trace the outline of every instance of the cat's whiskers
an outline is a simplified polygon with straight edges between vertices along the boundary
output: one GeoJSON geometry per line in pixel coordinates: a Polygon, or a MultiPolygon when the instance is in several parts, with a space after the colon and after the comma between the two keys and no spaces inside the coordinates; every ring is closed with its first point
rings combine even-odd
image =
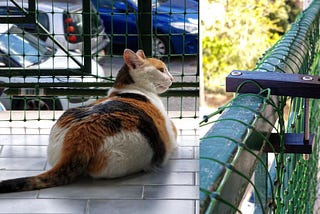
{"type": "Polygon", "coordinates": [[[170,74],[173,76],[181,76],[181,73],[179,72],[174,72],[170,71],[170,74]]]}
{"type": "Polygon", "coordinates": [[[169,82],[155,82],[154,85],[156,88],[162,88],[166,87],[167,88],[171,86],[171,83],[169,82]]]}

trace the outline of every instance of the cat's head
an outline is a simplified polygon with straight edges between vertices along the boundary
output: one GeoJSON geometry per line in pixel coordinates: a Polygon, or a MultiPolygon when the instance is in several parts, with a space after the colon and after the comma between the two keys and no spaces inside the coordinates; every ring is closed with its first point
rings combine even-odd
{"type": "Polygon", "coordinates": [[[131,87],[140,88],[155,93],[160,94],[166,91],[171,85],[173,81],[173,77],[169,72],[164,62],[158,59],[152,58],[147,58],[142,50],[138,50],[136,53],[129,49],[125,49],[123,56],[125,64],[119,72],[116,79],[114,87],[117,88],[131,87]]]}

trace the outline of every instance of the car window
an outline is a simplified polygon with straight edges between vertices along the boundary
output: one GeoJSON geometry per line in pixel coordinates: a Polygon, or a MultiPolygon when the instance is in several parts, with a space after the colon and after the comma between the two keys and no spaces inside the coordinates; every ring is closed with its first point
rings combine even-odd
{"type": "Polygon", "coordinates": [[[49,56],[53,54],[53,50],[48,47],[40,40],[30,34],[27,33],[18,28],[13,26],[10,30],[10,33],[5,33],[0,35],[0,43],[1,51],[6,54],[10,55],[11,58],[22,66],[27,67],[35,64],[39,64],[41,62],[46,60],[49,56]]]}
{"type": "Polygon", "coordinates": [[[21,65],[25,65],[27,67],[39,61],[37,57],[35,57],[37,53],[35,49],[30,48],[27,41],[25,45],[24,42],[23,38],[18,36],[15,34],[9,34],[5,33],[5,34],[0,35],[0,43],[2,51],[9,55],[15,61],[21,65]],[[27,53],[27,56],[22,56],[27,53]]]}
{"type": "Polygon", "coordinates": [[[39,11],[37,18],[39,23],[45,28],[48,30],[49,30],[49,19],[47,14],[39,11]]]}

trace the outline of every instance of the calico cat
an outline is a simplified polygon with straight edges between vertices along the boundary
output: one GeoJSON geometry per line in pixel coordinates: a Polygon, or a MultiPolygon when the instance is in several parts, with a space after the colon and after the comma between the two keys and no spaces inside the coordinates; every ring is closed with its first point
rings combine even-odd
{"type": "Polygon", "coordinates": [[[147,58],[142,50],[136,52],[126,49],[123,56],[125,62],[118,74],[114,83],[107,96],[87,106],[67,110],[57,121],[51,130],[48,148],[48,161],[53,167],[48,171],[36,176],[0,181],[0,193],[33,190],[68,184],[72,182],[81,175],[88,175],[94,178],[115,178],[124,176],[163,165],[169,157],[175,146],[177,134],[176,128],[167,115],[164,107],[158,95],[164,92],[171,86],[173,79],[166,66],[162,61],[154,58],[147,58]]]}

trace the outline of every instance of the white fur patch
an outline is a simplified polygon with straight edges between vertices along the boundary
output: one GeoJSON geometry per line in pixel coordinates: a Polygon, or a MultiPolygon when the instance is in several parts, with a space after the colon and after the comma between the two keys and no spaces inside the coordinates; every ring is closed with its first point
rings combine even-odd
{"type": "MultiPolygon", "coordinates": [[[[149,144],[144,136],[137,132],[132,132],[122,131],[117,134],[113,136],[105,137],[103,148],[99,151],[102,153],[107,153],[108,157],[106,161],[106,167],[100,171],[95,173],[91,173],[90,176],[97,178],[114,178],[123,176],[144,170],[148,170],[151,166],[151,162],[153,155],[153,151],[149,144]]],[[[58,163],[61,156],[61,150],[63,143],[64,137],[68,130],[69,129],[61,128],[55,126],[52,130],[50,135],[48,149],[47,148],[48,160],[49,164],[53,166],[58,163]]]]}
{"type": "Polygon", "coordinates": [[[114,178],[124,176],[133,173],[148,169],[151,165],[151,160],[153,156],[153,151],[148,143],[146,138],[138,132],[132,132],[122,131],[115,135],[116,136],[108,137],[104,140],[104,145],[100,152],[103,153],[107,152],[108,156],[106,162],[106,167],[100,171],[96,173],[91,173],[90,176],[97,178],[114,178]]]}
{"type": "MultiPolygon", "coordinates": [[[[111,88],[109,91],[109,95],[110,94],[114,92],[119,93],[134,93],[142,95],[147,97],[153,105],[155,105],[157,108],[161,113],[165,120],[166,130],[168,131],[170,139],[170,141],[172,144],[172,149],[176,148],[177,146],[175,134],[172,126],[171,121],[169,117],[161,100],[158,95],[151,92],[140,89],[137,89],[134,84],[132,85],[128,85],[126,88],[122,89],[111,88]]],[[[169,155],[171,154],[167,154],[165,155],[169,155]]],[[[166,151],[168,149],[167,147],[166,151]]]]}
{"type": "Polygon", "coordinates": [[[70,129],[66,128],[61,128],[56,125],[54,125],[51,130],[51,132],[49,138],[49,144],[47,148],[47,151],[48,161],[51,166],[53,166],[56,164],[57,164],[61,157],[61,151],[63,144],[65,135],[68,131],[70,129]]]}

